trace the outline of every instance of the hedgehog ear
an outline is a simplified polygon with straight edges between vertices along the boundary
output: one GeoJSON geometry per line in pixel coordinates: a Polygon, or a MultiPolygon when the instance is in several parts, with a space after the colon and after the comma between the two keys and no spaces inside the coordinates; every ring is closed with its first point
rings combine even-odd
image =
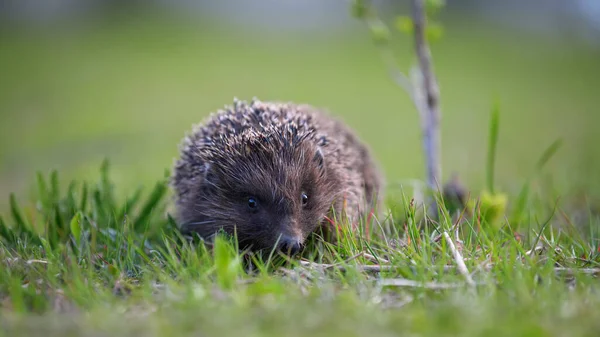
{"type": "Polygon", "coordinates": [[[320,147],[318,147],[314,155],[313,160],[314,161],[316,162],[320,170],[322,175],[325,173],[325,164],[323,155],[322,151],[320,147]]]}

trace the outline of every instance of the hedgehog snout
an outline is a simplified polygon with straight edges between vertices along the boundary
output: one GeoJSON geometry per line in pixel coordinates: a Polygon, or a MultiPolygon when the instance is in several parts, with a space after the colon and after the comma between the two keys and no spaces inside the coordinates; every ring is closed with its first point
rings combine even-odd
{"type": "Polygon", "coordinates": [[[301,238],[290,236],[284,235],[280,238],[278,246],[278,250],[285,254],[292,256],[298,254],[301,250],[303,246],[301,238]]]}

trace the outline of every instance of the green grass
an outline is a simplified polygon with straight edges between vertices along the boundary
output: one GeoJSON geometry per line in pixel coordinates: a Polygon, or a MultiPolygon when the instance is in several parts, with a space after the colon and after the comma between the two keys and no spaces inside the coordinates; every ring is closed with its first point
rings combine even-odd
{"type": "Polygon", "coordinates": [[[0,222],[0,322],[5,335],[43,333],[50,335],[158,335],[166,333],[193,335],[304,335],[341,336],[409,334],[413,335],[568,336],[592,335],[599,329],[597,318],[600,313],[597,276],[600,272],[598,217],[591,217],[587,233],[576,230],[552,207],[534,206],[540,196],[536,194],[527,199],[528,226],[519,229],[520,239],[516,239],[505,220],[488,220],[476,211],[475,216],[450,217],[449,212],[441,212],[441,221],[423,223],[419,211],[407,196],[402,212],[369,223],[370,234],[342,232],[339,245],[328,244],[316,238],[301,259],[286,259],[280,256],[261,257],[235,250],[235,241],[220,236],[211,247],[180,236],[168,214],[169,197],[162,179],[155,187],[121,200],[115,196],[115,187],[106,161],[94,183],[71,182],[65,193],[60,192],[62,182],[56,172],[38,176],[38,191],[36,201],[22,207],[11,198],[11,213],[0,222]],[[458,271],[455,257],[443,235],[447,231],[461,253],[475,286],[469,287],[464,274],[458,271]],[[399,282],[415,282],[407,286],[393,285],[399,282]],[[449,284],[449,289],[434,289],[449,284]]]}
{"type": "Polygon", "coordinates": [[[406,96],[389,81],[367,34],[347,36],[289,37],[198,30],[194,27],[144,20],[83,28],[69,34],[5,32],[0,37],[0,119],[0,191],[12,194],[2,202],[0,224],[0,335],[43,335],[52,336],[144,335],[377,336],[405,335],[510,336],[595,336],[599,329],[600,219],[595,198],[600,190],[597,121],[598,52],[575,46],[559,45],[451,24],[444,39],[432,47],[442,88],[444,173],[459,172],[473,194],[468,209],[442,213],[438,222],[423,222],[421,210],[413,207],[413,190],[396,182],[423,176],[418,119],[406,96]],[[315,240],[301,259],[263,258],[237,252],[233,241],[221,237],[212,248],[179,236],[169,215],[173,208],[165,176],[184,131],[207,114],[235,97],[302,101],[329,108],[346,119],[373,148],[391,184],[386,217],[364,225],[371,233],[343,234],[338,246],[315,240]],[[447,233],[462,255],[457,259],[443,233],[447,233]],[[499,108],[490,116],[492,97],[499,97],[499,108]],[[469,277],[459,271],[457,262],[464,261],[469,277]],[[491,193],[475,203],[484,188],[491,193]],[[495,203],[506,195],[508,204],[495,203]]]}
{"type": "MultiPolygon", "coordinates": [[[[47,177],[38,173],[36,200],[22,208],[11,194],[9,216],[0,220],[0,322],[6,335],[42,333],[52,335],[159,335],[167,333],[182,335],[302,335],[343,336],[408,334],[412,335],[509,336],[590,336],[597,332],[600,303],[597,278],[600,273],[599,217],[592,214],[578,227],[555,201],[546,199],[543,192],[526,185],[519,206],[491,217],[484,198],[478,206],[449,212],[445,207],[439,208],[439,221],[426,221],[413,197],[407,193],[394,212],[384,212],[385,217],[362,223],[361,230],[351,234],[342,223],[339,243],[331,244],[314,237],[301,257],[292,259],[276,254],[260,256],[237,250],[234,239],[219,235],[211,245],[180,235],[170,214],[167,175],[152,188],[119,199],[108,161],[104,161],[96,183],[71,181],[65,190],[56,170],[47,177]]],[[[490,152],[496,146],[499,123],[497,109],[490,122],[490,152]]],[[[558,147],[552,143],[537,162],[540,171],[558,147]]],[[[494,160],[490,156],[488,169],[492,169],[494,160]]],[[[492,174],[488,185],[494,186],[492,174]]]]}

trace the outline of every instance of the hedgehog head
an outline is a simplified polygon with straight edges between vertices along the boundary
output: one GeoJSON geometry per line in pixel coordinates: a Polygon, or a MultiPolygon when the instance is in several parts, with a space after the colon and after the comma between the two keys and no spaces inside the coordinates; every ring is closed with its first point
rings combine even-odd
{"type": "Polygon", "coordinates": [[[196,175],[189,180],[195,182],[188,195],[182,216],[182,232],[196,233],[205,239],[222,230],[237,237],[240,247],[258,251],[275,249],[294,254],[301,250],[308,236],[323,225],[328,225],[324,218],[341,194],[342,179],[335,165],[329,165],[323,154],[322,146],[333,146],[325,137],[316,135],[314,129],[300,128],[294,122],[253,129],[247,129],[231,136],[206,138],[204,145],[196,154],[196,160],[202,163],[196,175]]]}

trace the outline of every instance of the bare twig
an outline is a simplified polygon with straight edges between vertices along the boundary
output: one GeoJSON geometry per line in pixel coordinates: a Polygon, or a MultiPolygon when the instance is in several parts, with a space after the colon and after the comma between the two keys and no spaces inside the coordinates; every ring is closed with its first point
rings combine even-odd
{"type": "Polygon", "coordinates": [[[35,259],[31,259],[26,262],[28,264],[38,263],[43,264],[48,264],[48,261],[44,260],[35,259]]]}
{"type": "Polygon", "coordinates": [[[444,232],[444,237],[448,244],[453,254],[455,260],[457,264],[459,272],[464,276],[466,281],[469,286],[474,287],[475,283],[472,278],[465,264],[462,256],[455,246],[448,232],[444,232]]]}
{"type": "Polygon", "coordinates": [[[406,279],[383,279],[379,281],[379,285],[386,286],[406,287],[419,288],[424,288],[438,290],[445,289],[449,289],[460,288],[465,286],[465,284],[457,283],[448,283],[426,282],[420,282],[412,280],[406,279]]]}
{"type": "MultiPolygon", "coordinates": [[[[322,264],[313,262],[306,260],[300,260],[300,265],[306,268],[325,269],[336,269],[343,272],[349,269],[355,269],[362,272],[369,272],[373,273],[398,271],[408,266],[386,265],[358,265],[348,268],[341,264],[322,264]]],[[[462,256],[452,241],[448,242],[458,266],[443,266],[443,272],[447,273],[457,271],[463,275],[467,280],[467,284],[476,285],[464,262],[462,256]]],[[[572,275],[578,273],[600,277],[600,268],[574,268],[556,267],[554,270],[556,274],[561,274],[572,275]]],[[[477,269],[483,271],[488,272],[492,270],[494,265],[488,262],[485,262],[477,269]]],[[[444,236],[447,241],[450,237],[446,231],[444,236]]],[[[431,269],[437,270],[439,267],[431,265],[431,269]]],[[[416,266],[409,266],[409,268],[413,268],[416,266]]]]}
{"type": "MultiPolygon", "coordinates": [[[[409,79],[399,68],[396,63],[394,54],[392,52],[387,46],[380,45],[379,48],[381,52],[381,55],[386,67],[390,77],[396,84],[406,91],[410,97],[414,102],[413,93],[413,85],[409,79]]],[[[364,17],[364,20],[367,26],[371,29],[383,25],[380,19],[377,15],[372,7],[368,5],[369,9],[364,17]]]]}
{"type": "MultiPolygon", "coordinates": [[[[430,50],[425,36],[426,20],[424,5],[424,0],[412,0],[412,16],[414,28],[414,38],[415,48],[419,63],[419,72],[413,72],[416,76],[417,82],[414,87],[414,92],[413,96],[420,113],[422,123],[423,145],[426,158],[427,174],[427,182],[431,191],[436,191],[438,184],[441,184],[441,166],[440,157],[441,139],[439,127],[441,117],[441,113],[439,105],[439,90],[437,80],[434,74],[433,69],[430,50]]],[[[428,212],[432,217],[437,213],[435,198],[430,197],[428,212]]]]}
{"type": "Polygon", "coordinates": [[[593,276],[600,277],[600,268],[572,268],[556,267],[558,268],[554,268],[555,272],[559,274],[574,275],[572,274],[580,273],[593,276]]]}
{"type": "MultiPolygon", "coordinates": [[[[396,270],[399,268],[394,266],[388,265],[356,265],[355,269],[364,272],[374,272],[391,271],[396,270]]],[[[336,269],[340,271],[346,271],[348,268],[341,264],[321,264],[303,260],[299,262],[302,266],[307,267],[322,269],[336,269]]]]}
{"type": "Polygon", "coordinates": [[[360,255],[371,261],[375,263],[390,263],[389,261],[381,257],[376,257],[368,253],[364,252],[360,255]]]}
{"type": "Polygon", "coordinates": [[[347,263],[356,259],[362,256],[364,256],[365,252],[360,252],[362,253],[359,253],[344,261],[346,263],[347,263]]]}
{"type": "MultiPolygon", "coordinates": [[[[354,268],[359,271],[364,272],[372,272],[374,273],[390,271],[397,271],[404,267],[401,266],[387,265],[356,265],[354,268]]],[[[309,267],[321,269],[336,269],[343,272],[349,269],[340,264],[322,264],[308,261],[304,260],[300,260],[300,264],[305,267],[309,267]]],[[[455,270],[456,268],[452,266],[444,266],[443,269],[444,272],[449,272],[455,270]]],[[[433,269],[438,267],[432,266],[433,269]]],[[[414,266],[410,266],[410,268],[414,268],[414,266]]]]}
{"type": "Polygon", "coordinates": [[[375,263],[391,263],[385,259],[380,257],[378,258],[366,252],[361,252],[347,259],[342,262],[339,262],[335,264],[320,264],[312,262],[306,259],[303,259],[300,261],[301,265],[306,266],[310,265],[315,267],[328,268],[341,267],[342,265],[352,261],[360,257],[363,257],[375,263]]]}
{"type": "Polygon", "coordinates": [[[406,91],[412,100],[415,102],[413,85],[407,76],[399,69],[395,63],[393,54],[388,50],[383,50],[382,55],[384,61],[388,69],[389,75],[396,84],[406,91]]]}

